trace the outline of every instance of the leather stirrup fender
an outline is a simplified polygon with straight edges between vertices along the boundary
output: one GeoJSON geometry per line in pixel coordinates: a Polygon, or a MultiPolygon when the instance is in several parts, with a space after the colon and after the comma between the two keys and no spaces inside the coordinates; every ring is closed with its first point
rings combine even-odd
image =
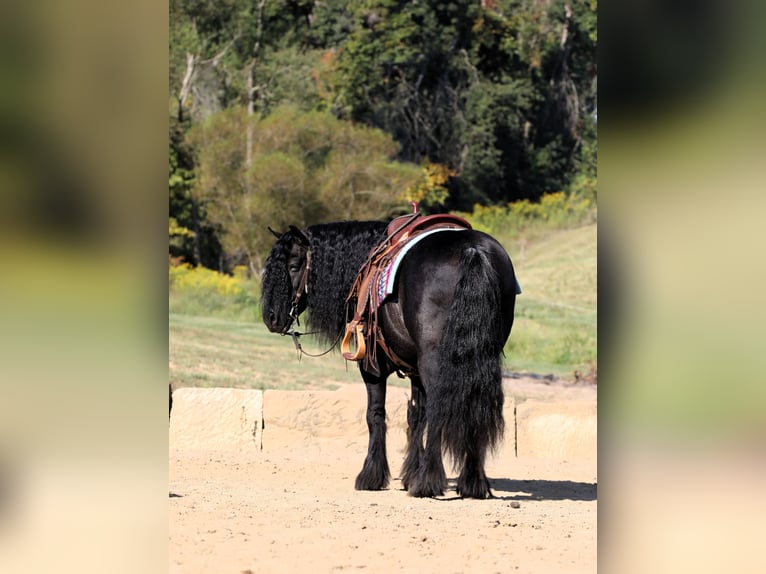
{"type": "Polygon", "coordinates": [[[342,356],[347,360],[358,361],[365,357],[366,346],[363,333],[364,327],[363,323],[356,321],[352,321],[346,325],[346,330],[341,345],[342,356]],[[351,352],[351,337],[355,335],[355,352],[351,352]]]}
{"type": "Polygon", "coordinates": [[[393,219],[387,226],[385,239],[371,249],[366,261],[361,267],[346,298],[347,312],[355,298],[353,320],[347,323],[341,346],[343,359],[357,361],[364,359],[363,368],[372,374],[379,374],[378,361],[376,353],[379,344],[392,363],[406,372],[415,373],[416,369],[409,365],[384,344],[378,325],[377,308],[380,302],[375,299],[377,287],[381,276],[386,267],[413,237],[425,231],[439,228],[448,229],[471,229],[470,223],[460,217],[447,214],[435,214],[428,217],[416,212],[393,219]],[[354,338],[355,348],[352,352],[352,339],[354,338]]]}

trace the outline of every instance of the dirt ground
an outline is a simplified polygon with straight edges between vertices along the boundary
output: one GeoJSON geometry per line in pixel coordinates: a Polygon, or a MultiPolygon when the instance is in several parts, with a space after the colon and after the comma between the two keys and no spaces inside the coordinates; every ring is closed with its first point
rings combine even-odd
{"type": "MultiPolygon", "coordinates": [[[[440,574],[514,572],[596,572],[597,530],[597,471],[594,459],[558,460],[516,458],[503,449],[486,466],[496,498],[483,501],[459,499],[452,489],[436,500],[409,498],[398,479],[404,443],[402,427],[389,425],[388,450],[393,479],[389,489],[378,492],[356,492],[353,485],[366,451],[366,436],[343,433],[337,414],[312,413],[313,424],[325,429],[313,436],[267,427],[269,449],[245,452],[175,450],[170,446],[169,571],[175,573],[265,573],[362,571],[367,572],[434,572],[440,574]]],[[[522,394],[595,396],[595,389],[573,391],[521,380],[514,383],[522,394]]],[[[447,469],[454,488],[454,475],[447,469]]]]}

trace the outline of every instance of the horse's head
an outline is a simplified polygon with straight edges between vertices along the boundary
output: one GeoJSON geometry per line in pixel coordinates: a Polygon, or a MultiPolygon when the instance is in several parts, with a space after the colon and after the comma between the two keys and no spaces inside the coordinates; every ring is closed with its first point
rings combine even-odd
{"type": "Polygon", "coordinates": [[[271,332],[286,333],[300,314],[305,310],[307,303],[307,288],[310,265],[310,241],[303,232],[294,226],[290,226],[287,232],[280,234],[269,229],[278,238],[268,257],[263,275],[261,300],[263,321],[271,332]]]}

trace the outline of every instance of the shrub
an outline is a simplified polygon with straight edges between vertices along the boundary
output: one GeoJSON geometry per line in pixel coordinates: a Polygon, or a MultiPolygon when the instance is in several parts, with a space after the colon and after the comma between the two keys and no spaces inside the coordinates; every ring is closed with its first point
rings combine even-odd
{"type": "Polygon", "coordinates": [[[169,290],[170,312],[174,313],[210,316],[251,321],[260,321],[259,295],[260,281],[249,277],[245,266],[235,267],[232,275],[227,275],[202,267],[194,267],[187,263],[169,266],[169,290]]]}
{"type": "Polygon", "coordinates": [[[508,247],[520,243],[527,243],[546,235],[550,231],[574,228],[596,222],[597,212],[595,197],[595,180],[588,178],[581,178],[570,192],[559,192],[544,194],[538,204],[525,199],[509,203],[505,206],[499,205],[483,206],[476,203],[472,213],[461,213],[477,229],[493,235],[508,247]]]}

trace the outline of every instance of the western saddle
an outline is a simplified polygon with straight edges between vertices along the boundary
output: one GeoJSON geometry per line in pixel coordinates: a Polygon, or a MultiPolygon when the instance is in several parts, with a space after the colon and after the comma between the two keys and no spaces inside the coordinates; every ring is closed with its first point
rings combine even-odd
{"type": "Polygon", "coordinates": [[[378,344],[391,361],[398,367],[397,372],[401,378],[406,374],[414,374],[416,369],[398,356],[387,346],[378,325],[378,303],[373,295],[382,275],[405,245],[424,232],[439,229],[471,229],[471,224],[461,217],[447,214],[422,215],[413,204],[414,212],[394,219],[388,225],[385,239],[372,249],[366,261],[362,266],[346,299],[347,305],[356,300],[353,318],[347,323],[344,336],[341,343],[341,352],[345,359],[355,361],[363,360],[365,370],[376,375],[380,374],[376,351],[378,344]],[[352,338],[356,349],[352,351],[352,338]]]}

